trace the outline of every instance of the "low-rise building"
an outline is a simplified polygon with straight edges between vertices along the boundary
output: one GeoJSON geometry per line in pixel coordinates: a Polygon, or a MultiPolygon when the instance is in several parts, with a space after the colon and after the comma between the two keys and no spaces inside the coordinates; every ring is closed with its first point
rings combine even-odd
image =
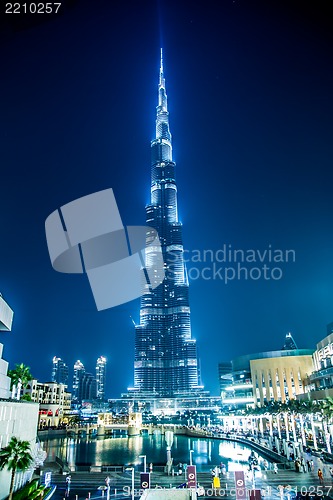
{"type": "Polygon", "coordinates": [[[60,427],[65,416],[70,412],[71,406],[71,393],[66,391],[66,385],[53,382],[42,383],[37,381],[36,379],[32,379],[24,390],[24,393],[30,395],[32,401],[39,403],[39,415],[38,428],[42,429],[50,427],[60,427]]]}
{"type": "MultiPolygon", "coordinates": [[[[277,401],[284,402],[290,399],[295,399],[306,392],[306,382],[314,369],[312,356],[314,349],[298,349],[292,335],[288,332],[282,349],[278,350],[245,355],[238,357],[231,361],[232,369],[230,376],[232,380],[231,385],[226,385],[222,394],[222,404],[230,410],[241,410],[253,406],[261,406],[270,401],[277,401]]],[[[224,374],[225,379],[230,375],[224,374]]]]}

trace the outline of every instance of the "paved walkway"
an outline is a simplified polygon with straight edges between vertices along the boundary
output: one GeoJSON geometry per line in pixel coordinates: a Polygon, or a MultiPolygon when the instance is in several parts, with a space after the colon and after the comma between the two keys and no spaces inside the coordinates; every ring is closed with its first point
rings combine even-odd
{"type": "MultiPolygon", "coordinates": [[[[329,471],[329,465],[323,465],[320,460],[316,458],[314,472],[298,473],[293,470],[281,469],[276,475],[273,470],[256,472],[254,486],[262,491],[262,495],[268,500],[288,500],[294,497],[296,492],[300,492],[304,496],[308,493],[313,499],[316,494],[325,494],[333,497],[333,486],[329,471]],[[318,479],[317,472],[319,465],[324,472],[324,480],[322,485],[318,479]]],[[[88,498],[95,499],[106,499],[107,493],[98,488],[105,485],[105,473],[78,472],[71,474],[71,482],[70,491],[66,493],[66,476],[58,474],[53,475],[53,483],[58,486],[54,499],[84,500],[88,498]]],[[[123,473],[109,473],[110,480],[110,498],[131,498],[131,472],[127,471],[123,473]]],[[[185,476],[168,476],[161,472],[153,472],[151,476],[151,487],[171,488],[176,487],[185,482],[185,476]]],[[[235,499],[235,484],[233,472],[229,472],[225,475],[221,475],[221,489],[216,492],[216,496],[231,499],[235,499]]],[[[204,498],[210,498],[215,496],[212,488],[210,471],[198,471],[198,483],[204,487],[206,494],[204,498]]],[[[135,472],[135,498],[140,498],[139,472],[135,472]]],[[[246,488],[250,491],[253,487],[252,472],[247,472],[246,477],[246,488]]]]}

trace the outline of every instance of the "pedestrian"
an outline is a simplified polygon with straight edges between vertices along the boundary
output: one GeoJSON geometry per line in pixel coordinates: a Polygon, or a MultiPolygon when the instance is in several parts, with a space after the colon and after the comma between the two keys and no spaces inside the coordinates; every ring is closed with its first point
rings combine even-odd
{"type": "Polygon", "coordinates": [[[273,469],[275,474],[278,474],[278,468],[277,463],[274,463],[273,465],[273,469]]]}
{"type": "Polygon", "coordinates": [[[333,483],[333,468],[331,467],[330,466],[329,470],[331,477],[333,483]]]}
{"type": "Polygon", "coordinates": [[[322,483],[323,481],[323,473],[321,469],[319,467],[318,471],[317,475],[318,475],[319,482],[322,483]]]}
{"type": "Polygon", "coordinates": [[[311,470],[313,473],[314,469],[314,462],[312,458],[310,461],[311,470]]]}
{"type": "Polygon", "coordinates": [[[295,462],[295,466],[296,472],[300,472],[300,464],[298,460],[296,458],[295,462]]]}
{"type": "Polygon", "coordinates": [[[307,470],[306,465],[306,464],[303,457],[301,459],[301,467],[303,468],[303,472],[306,473],[307,470]]]}

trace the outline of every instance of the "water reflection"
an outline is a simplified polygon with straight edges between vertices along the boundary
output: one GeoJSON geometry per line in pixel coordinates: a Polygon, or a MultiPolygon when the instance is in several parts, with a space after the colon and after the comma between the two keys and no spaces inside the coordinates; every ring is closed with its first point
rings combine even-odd
{"type": "MultiPolygon", "coordinates": [[[[147,463],[165,465],[167,459],[165,438],[160,434],[136,436],[130,438],[126,436],[101,438],[61,438],[44,440],[44,448],[48,455],[47,460],[54,461],[56,456],[72,465],[137,465],[139,470],[143,465],[139,455],[146,455],[147,463]]],[[[214,467],[224,462],[228,470],[234,469],[234,464],[246,464],[251,451],[238,443],[209,439],[191,438],[180,435],[175,435],[171,452],[174,466],[180,463],[189,463],[190,455],[189,451],[193,449],[193,463],[202,468],[214,467]]]]}

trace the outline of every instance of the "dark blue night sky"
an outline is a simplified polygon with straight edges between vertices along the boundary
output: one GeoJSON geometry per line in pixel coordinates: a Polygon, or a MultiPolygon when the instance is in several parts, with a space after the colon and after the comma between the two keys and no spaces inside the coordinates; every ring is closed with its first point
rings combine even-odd
{"type": "MultiPolygon", "coordinates": [[[[160,48],[163,44],[170,121],[177,172],[180,217],[184,225],[184,247],[191,252],[225,248],[295,250],[296,262],[264,264],[283,269],[281,280],[234,280],[226,284],[220,279],[191,279],[192,336],[197,339],[204,385],[216,395],[218,391],[217,362],[243,354],[281,348],[286,332],[291,331],[300,348],[311,348],[326,335],[326,324],[333,321],[333,219],[332,124],[333,108],[332,33],[327,5],[323,2],[230,0],[197,2],[183,1],[64,1],[58,16],[1,16],[1,116],[0,123],[1,199],[0,290],[15,312],[12,333],[0,333],[6,361],[28,363],[36,379],[50,381],[52,356],[61,356],[70,367],[79,358],[91,372],[99,355],[108,357],[107,395],[116,397],[133,383],[134,331],[130,316],[138,322],[139,300],[105,311],[97,312],[86,276],[58,274],[51,268],[43,226],[47,216],[62,205],[77,198],[112,186],[125,225],[144,225],[150,186],[150,142],[153,138],[160,48]]],[[[206,264],[189,262],[187,268],[197,267],[200,273],[206,264]]],[[[263,263],[246,263],[247,267],[262,267],[263,263]]]]}

